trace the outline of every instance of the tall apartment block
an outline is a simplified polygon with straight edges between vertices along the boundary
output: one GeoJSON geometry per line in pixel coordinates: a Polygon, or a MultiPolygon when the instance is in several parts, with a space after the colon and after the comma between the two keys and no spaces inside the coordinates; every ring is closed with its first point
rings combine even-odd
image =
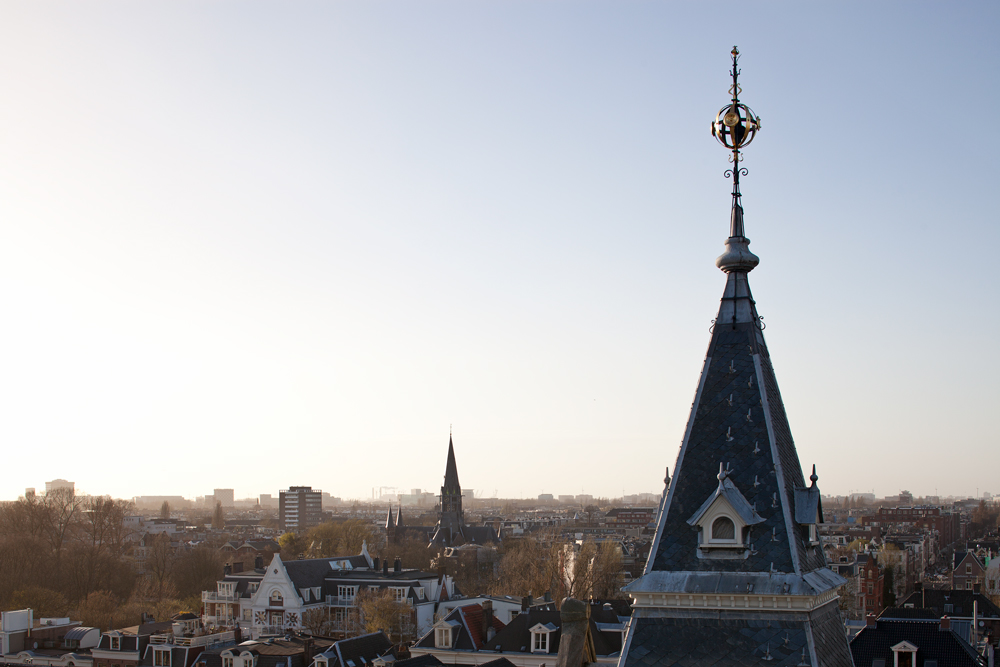
{"type": "Polygon", "coordinates": [[[279,492],[279,522],[282,530],[291,532],[303,530],[319,524],[322,519],[322,490],[313,490],[310,486],[294,487],[279,492]]]}

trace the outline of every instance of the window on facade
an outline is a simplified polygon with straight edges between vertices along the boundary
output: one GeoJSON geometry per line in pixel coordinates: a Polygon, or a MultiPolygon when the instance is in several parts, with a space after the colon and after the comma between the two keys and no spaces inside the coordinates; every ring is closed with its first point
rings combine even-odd
{"type": "Polygon", "coordinates": [[[224,656],[222,659],[222,667],[234,667],[234,660],[232,656],[228,657],[224,656]]]}
{"type": "Polygon", "coordinates": [[[357,586],[346,586],[342,585],[338,587],[338,596],[342,598],[352,599],[356,596],[357,592],[357,586]]]}
{"type": "Polygon", "coordinates": [[[735,526],[732,520],[727,517],[719,517],[712,523],[712,540],[731,540],[735,539],[735,526]]]}
{"type": "Polygon", "coordinates": [[[450,628],[437,628],[435,634],[435,648],[451,648],[451,632],[450,628]]]}
{"type": "Polygon", "coordinates": [[[874,590],[872,589],[874,588],[872,583],[869,583],[867,586],[868,591],[867,589],[868,594],[873,594],[874,590]]]}
{"type": "Polygon", "coordinates": [[[270,597],[270,604],[277,606],[283,604],[283,597],[280,592],[281,591],[276,590],[271,592],[270,597]]]}
{"type": "Polygon", "coordinates": [[[405,588],[395,587],[390,589],[392,592],[393,597],[396,602],[402,602],[406,599],[406,595],[407,589],[405,588]]]}
{"type": "Polygon", "coordinates": [[[117,636],[111,636],[111,650],[121,650],[121,638],[117,636]]]}
{"type": "Polygon", "coordinates": [[[536,632],[533,639],[533,652],[548,652],[548,633],[536,632]]]}
{"type": "Polygon", "coordinates": [[[154,650],[154,667],[170,667],[170,650],[154,650]]]}
{"type": "Polygon", "coordinates": [[[968,575],[972,574],[972,568],[971,564],[967,564],[966,567],[966,574],[968,575]]]}

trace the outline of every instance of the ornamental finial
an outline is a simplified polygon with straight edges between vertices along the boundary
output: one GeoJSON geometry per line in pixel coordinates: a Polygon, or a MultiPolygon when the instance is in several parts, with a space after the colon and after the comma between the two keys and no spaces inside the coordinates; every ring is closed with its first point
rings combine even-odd
{"type": "Polygon", "coordinates": [[[739,101],[740,88],[738,81],[740,70],[738,66],[739,53],[738,48],[734,46],[731,52],[732,60],[731,76],[732,80],[730,103],[720,109],[712,125],[712,135],[732,153],[729,159],[733,164],[733,168],[724,172],[727,178],[732,177],[733,181],[730,237],[726,244],[728,250],[716,260],[716,265],[727,273],[735,271],[748,272],[758,264],[759,260],[747,247],[749,240],[744,236],[743,213],[739,180],[741,175],[747,175],[747,169],[739,167],[742,160],[741,149],[750,144],[761,127],[760,118],[746,105],[739,101]]]}

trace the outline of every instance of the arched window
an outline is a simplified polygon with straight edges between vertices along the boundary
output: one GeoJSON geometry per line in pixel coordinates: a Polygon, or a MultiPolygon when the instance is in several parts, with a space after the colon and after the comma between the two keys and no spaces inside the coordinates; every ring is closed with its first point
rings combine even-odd
{"type": "Polygon", "coordinates": [[[271,592],[270,601],[271,605],[275,605],[278,606],[283,604],[283,597],[278,589],[271,592]]]}
{"type": "Polygon", "coordinates": [[[727,517],[719,517],[712,523],[712,540],[735,540],[735,526],[732,520],[727,517]]]}

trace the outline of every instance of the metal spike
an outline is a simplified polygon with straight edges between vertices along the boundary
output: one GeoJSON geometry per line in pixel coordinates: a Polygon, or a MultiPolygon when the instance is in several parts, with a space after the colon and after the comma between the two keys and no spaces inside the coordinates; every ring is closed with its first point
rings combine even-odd
{"type": "Polygon", "coordinates": [[[772,507],[778,507],[778,503],[777,492],[773,493],[772,502],[772,507]]]}
{"type": "Polygon", "coordinates": [[[748,382],[748,387],[752,389],[753,387],[753,376],[750,376],[750,378],[748,382]]]}
{"type": "Polygon", "coordinates": [[[736,371],[733,360],[731,360],[730,366],[728,370],[728,373],[735,373],[736,371]]]}
{"type": "Polygon", "coordinates": [[[728,428],[727,429],[726,438],[727,442],[731,442],[735,439],[731,436],[731,427],[730,427],[728,428]]]}
{"type": "Polygon", "coordinates": [[[758,487],[761,483],[758,481],[758,477],[759,476],[755,475],[755,479],[753,484],[754,488],[758,487]]]}
{"type": "Polygon", "coordinates": [[[731,393],[727,400],[727,401],[730,407],[731,406],[733,405],[733,394],[731,393]]]}
{"type": "Polygon", "coordinates": [[[755,440],[755,449],[753,450],[753,454],[759,454],[761,450],[760,449],[758,443],[759,442],[755,440]]]}
{"type": "Polygon", "coordinates": [[[745,417],[747,422],[753,423],[752,414],[752,408],[747,410],[749,411],[748,412],[745,417]]]}

